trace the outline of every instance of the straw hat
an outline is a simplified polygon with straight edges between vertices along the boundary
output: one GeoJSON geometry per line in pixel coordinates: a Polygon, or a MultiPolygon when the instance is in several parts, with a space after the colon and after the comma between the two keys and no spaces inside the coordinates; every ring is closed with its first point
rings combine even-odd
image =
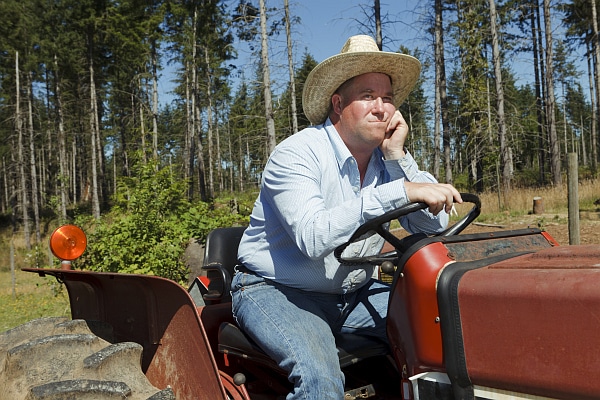
{"type": "Polygon", "coordinates": [[[321,62],[309,74],[304,85],[302,102],[304,113],[312,124],[321,124],[326,120],[331,103],[331,97],[340,86],[349,79],[362,74],[376,72],[387,74],[391,79],[394,98],[393,104],[397,107],[405,100],[416,83],[420,74],[421,64],[416,58],[404,54],[380,51],[373,38],[366,35],[357,35],[349,38],[344,45],[340,53],[321,62]]]}

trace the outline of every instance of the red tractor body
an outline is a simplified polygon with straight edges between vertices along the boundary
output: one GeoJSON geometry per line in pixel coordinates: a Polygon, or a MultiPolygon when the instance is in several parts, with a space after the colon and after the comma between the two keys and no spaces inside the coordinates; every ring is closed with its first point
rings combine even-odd
{"type": "MultiPolygon", "coordinates": [[[[559,246],[548,234],[537,229],[426,238],[412,245],[401,257],[393,279],[387,322],[394,373],[379,376],[391,390],[375,394],[372,398],[425,399],[463,399],[534,398],[538,396],[563,399],[600,398],[600,248],[596,246],[559,246]]],[[[208,278],[196,278],[189,291],[174,282],[157,277],[64,270],[27,269],[32,272],[54,275],[68,287],[73,319],[104,321],[113,327],[113,341],[130,341],[140,343],[144,347],[142,368],[151,383],[159,388],[170,386],[179,399],[275,399],[287,390],[285,376],[236,329],[231,313],[229,285],[242,228],[221,228],[208,236],[204,268],[208,278]],[[234,335],[225,332],[234,329],[234,335]]],[[[363,347],[348,364],[354,373],[367,375],[369,352],[363,347]]],[[[371,398],[370,390],[362,388],[350,393],[348,398],[371,398]]]]}

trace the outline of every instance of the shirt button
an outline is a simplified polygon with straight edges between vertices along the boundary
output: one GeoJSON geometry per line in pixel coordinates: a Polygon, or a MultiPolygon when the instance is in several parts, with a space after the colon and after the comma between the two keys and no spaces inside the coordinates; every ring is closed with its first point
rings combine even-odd
{"type": "Polygon", "coordinates": [[[361,189],[357,186],[353,186],[352,188],[355,193],[359,192],[360,190],[361,189]]]}

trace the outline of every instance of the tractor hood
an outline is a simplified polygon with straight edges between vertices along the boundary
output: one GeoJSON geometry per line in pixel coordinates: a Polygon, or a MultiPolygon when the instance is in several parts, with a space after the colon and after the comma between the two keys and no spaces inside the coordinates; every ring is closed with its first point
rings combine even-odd
{"type": "Polygon", "coordinates": [[[556,246],[482,266],[472,262],[458,262],[448,266],[440,273],[437,291],[446,368],[455,389],[469,391],[475,385],[556,398],[586,399],[596,398],[600,392],[600,265],[600,246],[556,246]]]}

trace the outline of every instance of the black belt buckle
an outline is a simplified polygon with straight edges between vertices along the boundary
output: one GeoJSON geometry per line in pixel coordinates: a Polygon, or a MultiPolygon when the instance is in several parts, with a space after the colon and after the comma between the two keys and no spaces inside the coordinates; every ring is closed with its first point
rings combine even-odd
{"type": "Polygon", "coordinates": [[[252,275],[256,275],[257,274],[246,267],[246,266],[242,264],[238,264],[237,266],[236,264],[235,270],[237,270],[239,272],[252,275]]]}

